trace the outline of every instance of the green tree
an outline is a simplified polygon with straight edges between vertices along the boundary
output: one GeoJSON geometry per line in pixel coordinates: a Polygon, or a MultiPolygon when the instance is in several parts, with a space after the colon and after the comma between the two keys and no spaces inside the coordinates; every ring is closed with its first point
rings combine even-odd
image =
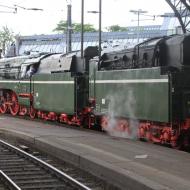
{"type": "MultiPolygon", "coordinates": [[[[84,24],[84,32],[96,32],[97,30],[92,26],[94,25],[88,24],[84,24]]],[[[73,26],[73,31],[76,32],[80,32],[81,30],[81,24],[77,23],[74,23],[73,26]]]]}
{"type": "MultiPolygon", "coordinates": [[[[67,22],[62,20],[57,24],[57,25],[55,29],[52,31],[61,32],[66,32],[67,30],[67,22]]],[[[84,32],[95,32],[97,31],[94,27],[93,25],[89,24],[84,24],[84,32]]],[[[79,23],[74,23],[73,22],[72,27],[73,32],[80,32],[81,30],[81,24],[79,23]]]]}
{"type": "Polygon", "coordinates": [[[10,45],[10,44],[14,42],[15,38],[14,39],[14,34],[7,26],[3,26],[0,30],[0,48],[2,49],[2,53],[5,54],[5,52],[10,45]]]}
{"type": "Polygon", "coordinates": [[[128,28],[126,27],[122,27],[118,25],[112,25],[108,27],[105,28],[110,32],[121,32],[128,31],[128,28]]]}
{"type": "Polygon", "coordinates": [[[67,22],[62,20],[57,24],[57,25],[55,29],[52,31],[61,32],[66,32],[67,28],[67,22]]]}

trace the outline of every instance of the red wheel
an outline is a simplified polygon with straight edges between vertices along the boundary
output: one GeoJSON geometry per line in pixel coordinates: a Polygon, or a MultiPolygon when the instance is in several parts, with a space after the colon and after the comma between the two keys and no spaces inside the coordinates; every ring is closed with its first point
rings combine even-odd
{"type": "Polygon", "coordinates": [[[29,111],[29,115],[31,119],[34,119],[36,116],[37,111],[31,106],[29,111]]]}
{"type": "Polygon", "coordinates": [[[4,103],[6,103],[5,99],[2,95],[0,102],[0,113],[5,114],[7,112],[8,106],[4,103]]]}
{"type": "Polygon", "coordinates": [[[106,116],[102,116],[101,118],[100,125],[102,129],[102,130],[106,130],[108,127],[109,122],[109,118],[106,116]]]}
{"type": "Polygon", "coordinates": [[[17,115],[19,111],[19,105],[17,97],[17,96],[14,92],[11,94],[10,107],[9,105],[10,112],[13,116],[17,115]]]}
{"type": "Polygon", "coordinates": [[[28,111],[26,107],[20,106],[20,108],[19,115],[24,116],[26,115],[28,111]]]}

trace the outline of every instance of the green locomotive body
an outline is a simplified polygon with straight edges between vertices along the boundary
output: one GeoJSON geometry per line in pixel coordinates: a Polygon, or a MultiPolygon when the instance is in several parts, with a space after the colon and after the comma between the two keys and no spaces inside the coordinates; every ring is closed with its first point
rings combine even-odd
{"type": "MultiPolygon", "coordinates": [[[[9,108],[12,115],[18,115],[16,114],[25,115],[28,111],[32,118],[36,113],[38,117],[42,117],[45,119],[57,119],[57,115],[60,114],[66,115],[72,117],[84,108],[88,103],[88,77],[84,63],[78,55],[76,55],[81,52],[76,52],[67,55],[61,54],[39,54],[32,56],[27,56],[1,60],[2,64],[0,68],[1,73],[0,88],[1,101],[0,112],[5,113],[9,108]]],[[[85,54],[85,59],[89,60],[92,56],[97,55],[97,48],[91,47],[94,51],[85,54]]],[[[86,51],[88,51],[87,47],[86,51]]]]}
{"type": "Polygon", "coordinates": [[[60,113],[64,112],[71,115],[75,113],[74,106],[74,92],[75,94],[74,78],[72,77],[70,72],[65,72],[67,73],[62,73],[44,74],[35,75],[32,79],[32,85],[34,96],[34,109],[39,110],[51,112],[60,113]]]}

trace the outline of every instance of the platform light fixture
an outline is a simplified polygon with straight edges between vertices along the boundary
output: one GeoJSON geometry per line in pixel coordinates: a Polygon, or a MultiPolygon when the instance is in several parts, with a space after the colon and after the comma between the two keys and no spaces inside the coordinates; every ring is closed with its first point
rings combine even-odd
{"type": "Polygon", "coordinates": [[[81,58],[83,58],[83,53],[84,47],[83,49],[84,37],[84,0],[81,0],[81,58]]]}
{"type": "Polygon", "coordinates": [[[67,25],[66,40],[66,44],[67,44],[66,48],[66,52],[68,53],[72,51],[72,28],[73,30],[72,25],[72,7],[71,0],[66,0],[67,4],[67,25]]]}
{"type": "Polygon", "coordinates": [[[89,13],[95,14],[99,14],[99,30],[98,28],[99,34],[99,48],[98,46],[99,50],[98,57],[99,57],[99,61],[100,63],[101,55],[101,43],[102,39],[101,41],[102,37],[102,31],[101,33],[102,27],[102,0],[99,0],[99,11],[94,11],[96,10],[90,11],[86,11],[89,13]]]}
{"type": "Polygon", "coordinates": [[[12,9],[14,11],[0,11],[0,13],[12,13],[16,14],[18,10],[18,8],[25,10],[38,11],[43,11],[43,9],[39,8],[28,8],[18,5],[14,4],[13,6],[9,6],[1,4],[0,3],[0,7],[6,8],[10,10],[12,9]]]}
{"type": "MultiPolygon", "coordinates": [[[[101,55],[101,38],[102,22],[102,0],[99,0],[99,11],[88,11],[88,13],[95,13],[93,14],[99,13],[99,61],[100,63],[101,55]]],[[[83,52],[84,46],[83,48],[84,38],[84,0],[81,0],[81,58],[83,58],[83,52]]]]}
{"type": "Polygon", "coordinates": [[[140,26],[140,15],[147,13],[148,12],[141,9],[137,9],[139,10],[130,10],[130,12],[136,14],[138,16],[137,21],[138,22],[137,27],[137,42],[139,42],[140,26]]]}
{"type": "Polygon", "coordinates": [[[102,25],[102,0],[99,0],[99,63],[100,65],[101,53],[101,43],[102,39],[101,41],[102,37],[101,35],[102,25]]]}
{"type": "Polygon", "coordinates": [[[16,5],[14,5],[16,14],[17,12],[18,7],[19,8],[25,10],[38,11],[43,11],[43,9],[39,8],[33,8],[35,7],[31,8],[27,8],[19,5],[14,4],[16,5]]]}

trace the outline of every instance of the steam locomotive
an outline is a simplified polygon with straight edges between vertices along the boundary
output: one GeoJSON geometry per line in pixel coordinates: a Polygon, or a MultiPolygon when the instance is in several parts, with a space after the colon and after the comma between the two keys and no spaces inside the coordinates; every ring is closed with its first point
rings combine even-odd
{"type": "Polygon", "coordinates": [[[189,50],[190,44],[190,34],[181,35],[153,38],[145,41],[129,49],[115,50],[102,52],[101,60],[98,60],[98,51],[97,47],[89,47],[84,50],[84,56],[82,59],[79,52],[74,52],[67,54],[58,54],[46,53],[8,58],[4,58],[0,60],[0,110],[1,114],[10,112],[14,116],[18,114],[24,116],[29,114],[31,118],[37,117],[46,120],[58,121],[64,123],[92,128],[97,128],[126,137],[135,137],[162,144],[169,144],[174,147],[190,146],[190,54],[189,50]]]}

